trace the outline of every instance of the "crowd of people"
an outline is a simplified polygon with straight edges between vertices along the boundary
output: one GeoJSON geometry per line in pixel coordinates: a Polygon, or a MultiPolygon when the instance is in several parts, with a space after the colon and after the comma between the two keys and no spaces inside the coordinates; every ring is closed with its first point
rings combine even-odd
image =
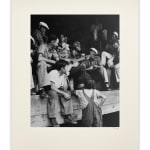
{"type": "MultiPolygon", "coordinates": [[[[71,44],[68,43],[68,37],[62,34],[58,36],[54,34],[47,35],[47,31],[51,29],[47,23],[43,22],[39,22],[39,28],[33,31],[31,37],[31,94],[37,94],[43,97],[48,98],[48,116],[51,122],[52,126],[56,127],[60,125],[57,121],[57,115],[58,105],[61,105],[61,114],[66,122],[69,122],[76,125],[76,121],[72,120],[73,108],[72,95],[76,95],[79,99],[83,110],[82,115],[82,119],[80,122],[81,126],[102,126],[102,117],[101,106],[105,100],[105,96],[100,93],[100,89],[97,88],[97,83],[97,79],[101,81],[98,84],[103,84],[103,90],[111,90],[111,84],[110,71],[114,74],[115,78],[115,82],[119,85],[119,81],[120,77],[119,72],[119,35],[115,30],[112,34],[112,38],[105,43],[105,48],[101,52],[95,47],[89,47],[89,53],[87,56],[82,50],[82,46],[80,41],[75,41],[71,44]],[[95,77],[90,74],[94,71],[95,77]]],[[[96,39],[96,35],[94,32],[95,37],[96,39]]],[[[94,27],[91,29],[94,30],[94,27]]],[[[103,32],[106,33],[106,30],[103,32]]]]}

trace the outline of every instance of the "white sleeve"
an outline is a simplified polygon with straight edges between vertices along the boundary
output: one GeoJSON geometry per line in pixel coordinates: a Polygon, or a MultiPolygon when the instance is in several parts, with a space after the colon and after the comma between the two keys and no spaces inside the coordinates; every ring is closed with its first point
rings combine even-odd
{"type": "Polygon", "coordinates": [[[50,82],[53,82],[55,84],[57,81],[57,72],[54,70],[49,73],[49,78],[50,82]]]}

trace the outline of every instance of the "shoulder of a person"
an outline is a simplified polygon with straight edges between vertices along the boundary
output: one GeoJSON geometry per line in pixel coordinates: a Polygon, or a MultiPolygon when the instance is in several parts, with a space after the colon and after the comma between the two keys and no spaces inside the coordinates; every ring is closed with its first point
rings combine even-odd
{"type": "Polygon", "coordinates": [[[94,89],[94,93],[96,94],[100,93],[100,91],[96,89],[94,89]]]}
{"type": "Polygon", "coordinates": [[[50,73],[54,74],[58,74],[58,71],[55,69],[50,72],[50,73]]]}

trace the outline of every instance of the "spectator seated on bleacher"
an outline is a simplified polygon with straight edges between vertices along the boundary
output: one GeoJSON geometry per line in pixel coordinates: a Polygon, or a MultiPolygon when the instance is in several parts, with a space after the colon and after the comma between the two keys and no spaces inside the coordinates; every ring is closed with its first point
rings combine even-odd
{"type": "Polygon", "coordinates": [[[53,49],[57,46],[59,41],[56,35],[50,35],[48,39],[48,42],[47,43],[43,43],[39,46],[38,50],[37,54],[38,52],[38,57],[37,70],[38,82],[39,88],[42,88],[43,89],[41,95],[45,95],[45,89],[46,91],[48,86],[49,88],[50,84],[48,77],[48,69],[47,71],[48,67],[49,67],[55,64],[56,61],[52,60],[50,56],[53,56],[51,55],[50,55],[49,51],[53,49]]]}
{"type": "Polygon", "coordinates": [[[80,126],[85,127],[102,127],[103,125],[102,116],[102,112],[101,107],[105,100],[105,96],[102,95],[98,90],[94,89],[94,84],[96,83],[92,80],[89,80],[85,83],[85,87],[81,90],[77,90],[76,93],[78,96],[81,102],[82,107],[83,109],[82,114],[82,118],[80,122],[79,121],[80,126]]]}
{"type": "Polygon", "coordinates": [[[101,75],[102,75],[107,88],[109,89],[110,85],[110,80],[108,76],[108,73],[106,69],[114,69],[115,76],[116,82],[120,83],[119,82],[119,77],[120,79],[119,74],[119,47],[118,34],[117,32],[113,32],[113,34],[112,38],[108,43],[106,46],[106,47],[105,51],[102,52],[101,57],[101,75]]]}
{"type": "Polygon", "coordinates": [[[51,86],[51,89],[47,91],[48,96],[49,94],[48,107],[48,116],[53,126],[58,127],[56,126],[60,126],[59,125],[57,121],[58,112],[59,104],[61,107],[61,114],[64,118],[65,122],[75,123],[77,123],[72,120],[71,116],[73,113],[73,106],[71,98],[71,91],[68,90],[68,84],[69,82],[67,76],[68,73],[66,72],[68,71],[67,66],[70,64],[64,60],[58,60],[54,66],[55,69],[50,72],[48,76],[50,77],[48,78],[51,86]]]}

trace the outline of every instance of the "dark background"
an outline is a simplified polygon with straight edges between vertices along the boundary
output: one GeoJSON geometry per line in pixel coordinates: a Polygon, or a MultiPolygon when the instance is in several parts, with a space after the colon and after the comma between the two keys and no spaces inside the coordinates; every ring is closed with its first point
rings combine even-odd
{"type": "Polygon", "coordinates": [[[46,22],[50,28],[50,30],[48,33],[48,34],[53,33],[57,35],[58,36],[61,34],[63,34],[68,37],[68,43],[72,45],[73,41],[77,40],[81,42],[82,49],[86,49],[89,48],[90,38],[90,29],[91,25],[96,23],[97,22],[103,26],[103,29],[107,29],[108,31],[108,38],[109,40],[111,36],[113,31],[117,31],[119,34],[119,15],[31,15],[31,35],[34,30],[34,29],[38,28],[38,25],[40,21],[46,22]]]}

